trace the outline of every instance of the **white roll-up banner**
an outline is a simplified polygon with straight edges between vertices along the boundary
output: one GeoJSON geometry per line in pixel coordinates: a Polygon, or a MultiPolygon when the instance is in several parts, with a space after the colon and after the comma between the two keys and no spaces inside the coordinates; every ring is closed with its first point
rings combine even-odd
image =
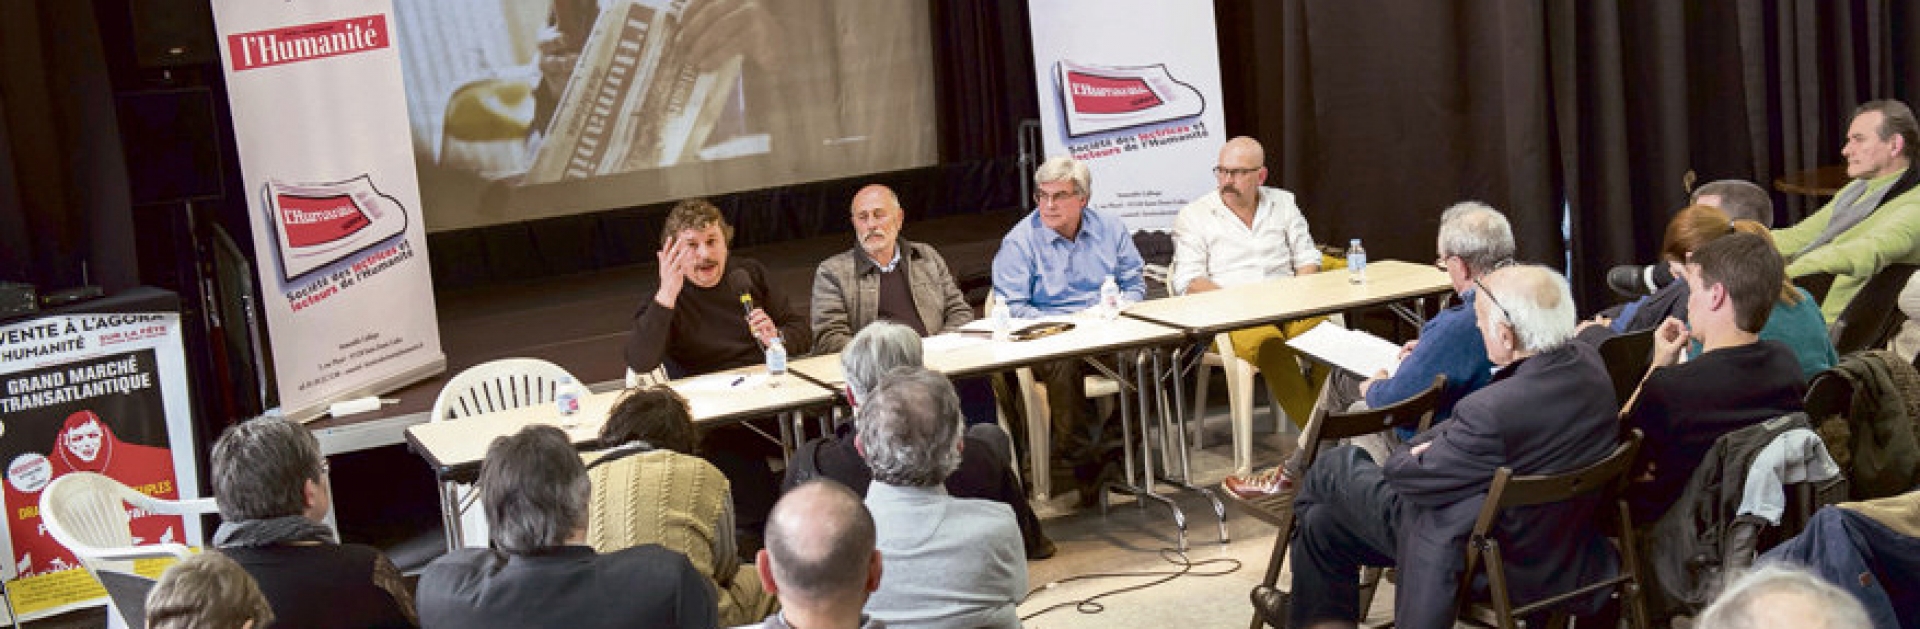
{"type": "Polygon", "coordinates": [[[424,234],[419,187],[409,139],[408,117],[391,0],[212,0],[241,166],[250,203],[252,227],[280,412],[296,419],[315,418],[332,401],[387,392],[444,370],[424,234]]]}
{"type": "Polygon", "coordinates": [[[1218,49],[1212,3],[1202,0],[1046,0],[1029,3],[1044,150],[1048,157],[1068,155],[1088,163],[1094,184],[1089,206],[1123,218],[1132,230],[1169,230],[1176,213],[1189,202],[1215,188],[1211,170],[1225,141],[1218,49]]]}

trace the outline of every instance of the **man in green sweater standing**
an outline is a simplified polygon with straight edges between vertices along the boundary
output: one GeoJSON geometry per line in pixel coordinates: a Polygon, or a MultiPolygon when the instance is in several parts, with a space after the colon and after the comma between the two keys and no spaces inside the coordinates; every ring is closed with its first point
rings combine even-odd
{"type": "Polygon", "coordinates": [[[1780,252],[1788,258],[1787,275],[1797,277],[1820,273],[1834,274],[1834,281],[1821,307],[1826,320],[1831,324],[1859,290],[1876,273],[1892,263],[1920,263],[1920,192],[1915,191],[1920,174],[1910,167],[1920,147],[1920,127],[1908,105],[1891,99],[1872,101],[1859,106],[1850,124],[1842,152],[1852,181],[1819,211],[1794,226],[1772,232],[1780,252]]]}

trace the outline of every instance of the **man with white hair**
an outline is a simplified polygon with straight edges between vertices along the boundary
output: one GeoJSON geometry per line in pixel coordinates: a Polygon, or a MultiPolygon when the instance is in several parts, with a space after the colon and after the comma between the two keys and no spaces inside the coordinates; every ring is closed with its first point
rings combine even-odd
{"type": "Polygon", "coordinates": [[[918,367],[901,367],[888,372],[857,411],[858,434],[856,443],[873,472],[865,501],[875,521],[878,551],[886,558],[879,589],[870,597],[865,610],[891,627],[1020,627],[1015,607],[1027,590],[1027,567],[1013,514],[1006,504],[954,497],[947,493],[943,482],[959,465],[962,453],[962,422],[953,388],[943,375],[918,367]]]}
{"type": "MultiPolygon", "coordinates": [[[[1583,343],[1569,343],[1577,320],[1567,283],[1558,273],[1541,266],[1513,266],[1476,280],[1475,318],[1490,360],[1500,368],[1492,383],[1456,403],[1452,418],[1394,449],[1383,466],[1360,448],[1345,445],[1327,451],[1306,474],[1296,506],[1298,530],[1290,548],[1294,574],[1292,595],[1261,586],[1252,592],[1253,603],[1270,624],[1280,627],[1353,627],[1358,622],[1358,571],[1361,566],[1398,566],[1395,619],[1402,628],[1452,627],[1455,594],[1466,540],[1496,468],[1507,467],[1519,474],[1551,474],[1576,469],[1604,458],[1617,445],[1616,405],[1607,372],[1597,352],[1583,343]]],[[[1565,589],[1575,579],[1613,570],[1613,557],[1596,525],[1598,500],[1583,499],[1510,513],[1495,526],[1515,600],[1529,600],[1565,589]]]]}
{"type": "MultiPolygon", "coordinates": [[[[1046,559],[1056,552],[1055,544],[1047,538],[1013,471],[1010,436],[996,424],[976,424],[967,428],[960,466],[945,480],[945,487],[954,497],[992,500],[1007,504],[1015,514],[1029,560],[1046,559]]],[[[897,367],[924,365],[922,341],[916,331],[903,325],[879,320],[857,332],[839,355],[845,380],[847,398],[857,411],[884,374],[897,367]]],[[[871,470],[854,445],[857,421],[839,424],[832,434],[807,441],[795,449],[782,487],[787,491],[818,478],[831,478],[864,497],[872,480],[871,470]]]]}
{"type": "MultiPolygon", "coordinates": [[[[1447,273],[1460,303],[1443,310],[1423,326],[1417,340],[1405,344],[1397,370],[1390,376],[1383,370],[1364,380],[1343,370],[1333,373],[1318,405],[1325,410],[1344,411],[1360,402],[1369,408],[1384,407],[1415,396],[1430,386],[1435,376],[1446,376],[1434,416],[1436,424],[1449,418],[1456,402],[1491,381],[1492,367],[1474,317],[1477,279],[1512,262],[1515,246],[1509,222],[1503,214],[1482,202],[1464,201],[1449,207],[1442,215],[1436,246],[1436,265],[1447,273]]],[[[1245,498],[1290,491],[1304,470],[1299,469],[1303,450],[1297,449],[1281,466],[1261,473],[1229,476],[1221,483],[1224,489],[1245,498]]],[[[1391,445],[1413,435],[1411,430],[1390,432],[1378,442],[1391,445]]]]}
{"type": "Polygon", "coordinates": [[[1806,571],[1781,564],[1767,564],[1750,571],[1729,585],[1714,602],[1699,616],[1694,625],[1695,629],[1866,629],[1874,626],[1861,603],[1851,594],[1806,571]]]}

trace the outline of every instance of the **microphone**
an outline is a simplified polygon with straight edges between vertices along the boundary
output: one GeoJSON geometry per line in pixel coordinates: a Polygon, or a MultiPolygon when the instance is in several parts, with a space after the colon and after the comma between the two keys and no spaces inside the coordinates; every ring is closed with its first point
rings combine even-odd
{"type": "Polygon", "coordinates": [[[750,315],[755,308],[750,291],[752,283],[746,272],[741,269],[735,269],[727,274],[726,281],[729,288],[738,292],[740,301],[743,307],[743,315],[750,315]]]}

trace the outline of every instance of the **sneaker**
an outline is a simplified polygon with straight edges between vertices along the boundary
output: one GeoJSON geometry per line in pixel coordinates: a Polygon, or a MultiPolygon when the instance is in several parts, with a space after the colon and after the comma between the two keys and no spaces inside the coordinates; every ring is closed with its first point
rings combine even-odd
{"type": "Polygon", "coordinates": [[[1292,490],[1294,483],[1292,476],[1286,473],[1283,467],[1276,467],[1264,471],[1246,475],[1230,475],[1221,482],[1222,489],[1244,500],[1251,500],[1285,493],[1292,490]]]}

